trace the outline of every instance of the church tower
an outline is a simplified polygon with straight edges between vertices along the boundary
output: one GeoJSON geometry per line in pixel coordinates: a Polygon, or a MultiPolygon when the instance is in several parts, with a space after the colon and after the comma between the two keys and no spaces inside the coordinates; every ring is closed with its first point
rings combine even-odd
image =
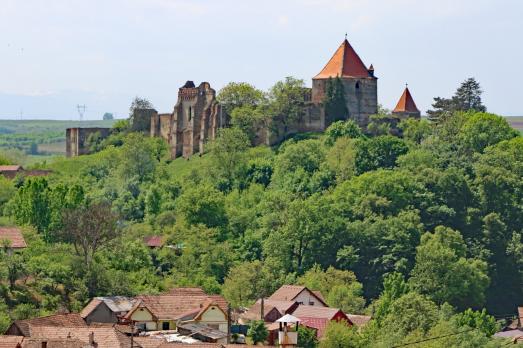
{"type": "Polygon", "coordinates": [[[377,113],[378,106],[377,97],[377,77],[374,76],[374,69],[372,65],[367,69],[364,64],[349,42],[345,39],[335,52],[333,56],[319,74],[312,78],[312,102],[318,104],[323,102],[325,96],[327,81],[331,78],[340,77],[343,83],[348,113],[348,119],[353,119],[360,127],[365,128],[369,122],[369,116],[377,113]]]}
{"type": "Polygon", "coordinates": [[[406,118],[410,117],[420,119],[420,112],[415,103],[409,90],[406,85],[405,89],[392,113],[393,114],[398,116],[401,118],[406,118]]]}

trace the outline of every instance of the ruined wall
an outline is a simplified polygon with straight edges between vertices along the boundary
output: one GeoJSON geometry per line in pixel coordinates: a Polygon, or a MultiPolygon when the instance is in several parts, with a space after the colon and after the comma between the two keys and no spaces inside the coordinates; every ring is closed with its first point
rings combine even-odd
{"type": "Polygon", "coordinates": [[[158,113],[155,109],[134,109],[132,117],[131,130],[134,132],[141,132],[145,134],[150,134],[152,125],[151,119],[157,117],[158,113]]]}
{"type": "Polygon", "coordinates": [[[111,132],[111,128],[104,128],[95,127],[91,128],[66,128],[66,157],[73,157],[82,155],[90,153],[87,142],[87,140],[91,134],[98,132],[100,134],[100,138],[103,139],[107,138],[111,132]]]}
{"type": "Polygon", "coordinates": [[[206,142],[216,137],[217,129],[226,125],[226,119],[221,112],[221,108],[215,98],[216,94],[215,90],[211,88],[209,83],[203,81],[197,88],[192,81],[187,81],[185,85],[180,88],[178,92],[178,99],[171,114],[152,114],[150,120],[150,135],[165,138],[169,145],[171,156],[173,159],[180,156],[187,158],[197,153],[203,153],[206,142]]]}

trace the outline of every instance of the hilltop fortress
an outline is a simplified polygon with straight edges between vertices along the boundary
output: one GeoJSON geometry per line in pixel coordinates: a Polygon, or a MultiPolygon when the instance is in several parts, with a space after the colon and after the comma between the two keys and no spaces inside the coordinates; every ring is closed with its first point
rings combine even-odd
{"type": "MultiPolygon", "coordinates": [[[[377,114],[378,110],[377,92],[378,88],[378,79],[375,75],[373,65],[367,67],[347,40],[345,39],[322,70],[312,78],[312,88],[307,90],[303,115],[299,120],[285,127],[275,119],[270,126],[261,126],[256,135],[255,144],[275,145],[290,134],[305,132],[316,132],[325,130],[333,121],[327,117],[323,103],[327,92],[327,83],[330,79],[339,77],[343,83],[347,112],[346,119],[353,119],[363,130],[368,126],[371,115],[377,114]]],[[[197,87],[192,81],[188,81],[178,90],[178,100],[172,112],[159,114],[155,109],[137,110],[133,116],[132,130],[143,132],[153,137],[162,137],[168,142],[172,159],[182,156],[187,158],[194,154],[204,152],[206,143],[216,137],[218,129],[228,125],[228,116],[223,111],[216,99],[216,92],[208,82],[203,82],[197,87]]],[[[86,142],[90,134],[99,133],[103,137],[109,135],[108,131],[101,132],[99,128],[69,128],[66,133],[66,148],[68,157],[89,153],[86,142]]],[[[398,120],[409,117],[420,118],[420,113],[407,87],[405,89],[392,113],[398,120]]]]}

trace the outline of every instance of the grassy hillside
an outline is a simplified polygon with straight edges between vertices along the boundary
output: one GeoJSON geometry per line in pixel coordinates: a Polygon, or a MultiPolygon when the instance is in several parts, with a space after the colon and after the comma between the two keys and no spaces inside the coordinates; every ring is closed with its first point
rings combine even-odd
{"type": "Polygon", "coordinates": [[[77,121],[41,120],[0,120],[0,150],[17,149],[25,152],[29,152],[33,143],[37,145],[37,150],[39,155],[61,155],[65,153],[65,132],[66,128],[75,127],[111,127],[115,120],[77,121]]]}

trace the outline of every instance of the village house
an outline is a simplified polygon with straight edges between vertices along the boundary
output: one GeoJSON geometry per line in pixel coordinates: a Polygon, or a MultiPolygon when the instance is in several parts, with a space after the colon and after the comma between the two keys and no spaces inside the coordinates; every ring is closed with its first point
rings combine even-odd
{"type": "Polygon", "coordinates": [[[17,175],[28,176],[46,176],[52,172],[49,170],[43,170],[39,169],[29,170],[24,169],[21,165],[0,165],[0,175],[2,175],[8,179],[14,179],[17,175]]]}
{"type": "Polygon", "coordinates": [[[23,249],[27,247],[27,245],[20,229],[16,227],[0,227],[0,247],[6,248],[10,251],[14,251],[23,249]]]}
{"type": "Polygon", "coordinates": [[[84,309],[80,312],[80,316],[89,324],[93,322],[104,323],[118,323],[133,307],[137,300],[129,297],[121,296],[114,296],[110,297],[96,297],[92,299],[84,309]]]}
{"type": "MultiPolygon", "coordinates": [[[[263,302],[263,320],[270,323],[274,322],[286,314],[290,314],[299,306],[298,302],[294,301],[285,301],[265,299],[263,302]]],[[[255,304],[250,307],[246,313],[242,314],[240,321],[243,323],[254,320],[260,320],[262,312],[262,301],[258,300],[255,304]]]]}
{"type": "Polygon", "coordinates": [[[138,301],[129,312],[125,315],[124,320],[132,322],[141,330],[145,331],[168,330],[174,330],[181,323],[196,323],[205,325],[210,328],[222,331],[227,332],[228,319],[227,314],[227,302],[223,298],[195,295],[197,296],[188,296],[168,295],[159,295],[141,296],[135,297],[138,301]]]}
{"type": "Polygon", "coordinates": [[[321,292],[317,291],[313,291],[304,286],[294,285],[283,285],[267,299],[269,300],[284,301],[291,301],[296,302],[300,305],[319,306],[326,307],[328,306],[323,298],[321,292]]]}

